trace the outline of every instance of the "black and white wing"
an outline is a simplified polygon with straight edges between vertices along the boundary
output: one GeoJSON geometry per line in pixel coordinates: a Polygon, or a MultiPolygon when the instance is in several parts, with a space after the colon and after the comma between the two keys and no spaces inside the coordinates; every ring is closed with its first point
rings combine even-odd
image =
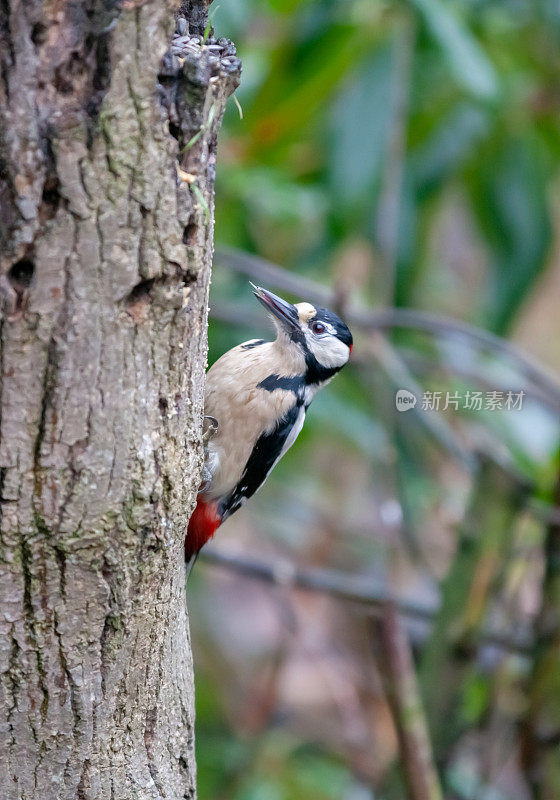
{"type": "Polygon", "coordinates": [[[237,485],[220,503],[220,512],[222,516],[222,521],[239,509],[246,499],[252,496],[264,482],[274,466],[293,444],[302,429],[305,418],[306,409],[302,402],[296,402],[280,420],[272,431],[261,435],[257,440],[237,485]]]}

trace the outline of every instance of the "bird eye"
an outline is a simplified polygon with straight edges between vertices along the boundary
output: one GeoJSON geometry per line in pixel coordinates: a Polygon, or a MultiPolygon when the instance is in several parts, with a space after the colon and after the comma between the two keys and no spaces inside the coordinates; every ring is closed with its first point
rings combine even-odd
{"type": "Polygon", "coordinates": [[[325,330],[325,326],[323,323],[319,322],[314,322],[311,327],[313,333],[320,334],[324,332],[325,330]]]}

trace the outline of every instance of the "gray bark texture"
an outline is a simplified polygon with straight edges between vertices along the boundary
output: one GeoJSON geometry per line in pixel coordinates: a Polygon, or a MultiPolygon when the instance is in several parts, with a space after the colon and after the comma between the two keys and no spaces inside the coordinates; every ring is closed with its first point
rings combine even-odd
{"type": "Polygon", "coordinates": [[[213,190],[217,134],[227,97],[237,86],[240,66],[230,43],[205,38],[206,4],[192,0],[184,5],[180,40],[170,49],[178,6],[169,0],[2,0],[0,7],[0,375],[0,797],[4,800],[127,800],[195,798],[193,678],[185,594],[183,543],[199,480],[201,461],[200,439],[206,344],[207,299],[213,240],[213,190]]]}

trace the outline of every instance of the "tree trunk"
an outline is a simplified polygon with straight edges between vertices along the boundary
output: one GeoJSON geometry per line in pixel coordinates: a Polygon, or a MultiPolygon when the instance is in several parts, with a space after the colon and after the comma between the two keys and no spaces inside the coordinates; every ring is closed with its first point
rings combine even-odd
{"type": "Polygon", "coordinates": [[[206,356],[206,318],[213,229],[213,186],[217,133],[227,97],[237,84],[240,66],[230,43],[204,40],[206,5],[200,0],[183,4],[191,31],[168,52],[175,21],[175,4],[161,0],[57,0],[4,0],[0,5],[0,298],[3,308],[0,324],[0,508],[0,796],[3,800],[195,798],[193,738],[193,678],[186,606],[183,542],[199,479],[203,381],[206,356]]]}

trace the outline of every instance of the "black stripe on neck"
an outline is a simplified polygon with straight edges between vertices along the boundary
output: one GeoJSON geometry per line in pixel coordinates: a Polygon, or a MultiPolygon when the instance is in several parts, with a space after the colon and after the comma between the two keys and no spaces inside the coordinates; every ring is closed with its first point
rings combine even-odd
{"type": "Polygon", "coordinates": [[[340,367],[326,367],[320,364],[314,355],[310,352],[309,348],[305,348],[305,358],[307,368],[305,378],[306,385],[313,385],[321,383],[333,377],[340,369],[340,367]]]}

